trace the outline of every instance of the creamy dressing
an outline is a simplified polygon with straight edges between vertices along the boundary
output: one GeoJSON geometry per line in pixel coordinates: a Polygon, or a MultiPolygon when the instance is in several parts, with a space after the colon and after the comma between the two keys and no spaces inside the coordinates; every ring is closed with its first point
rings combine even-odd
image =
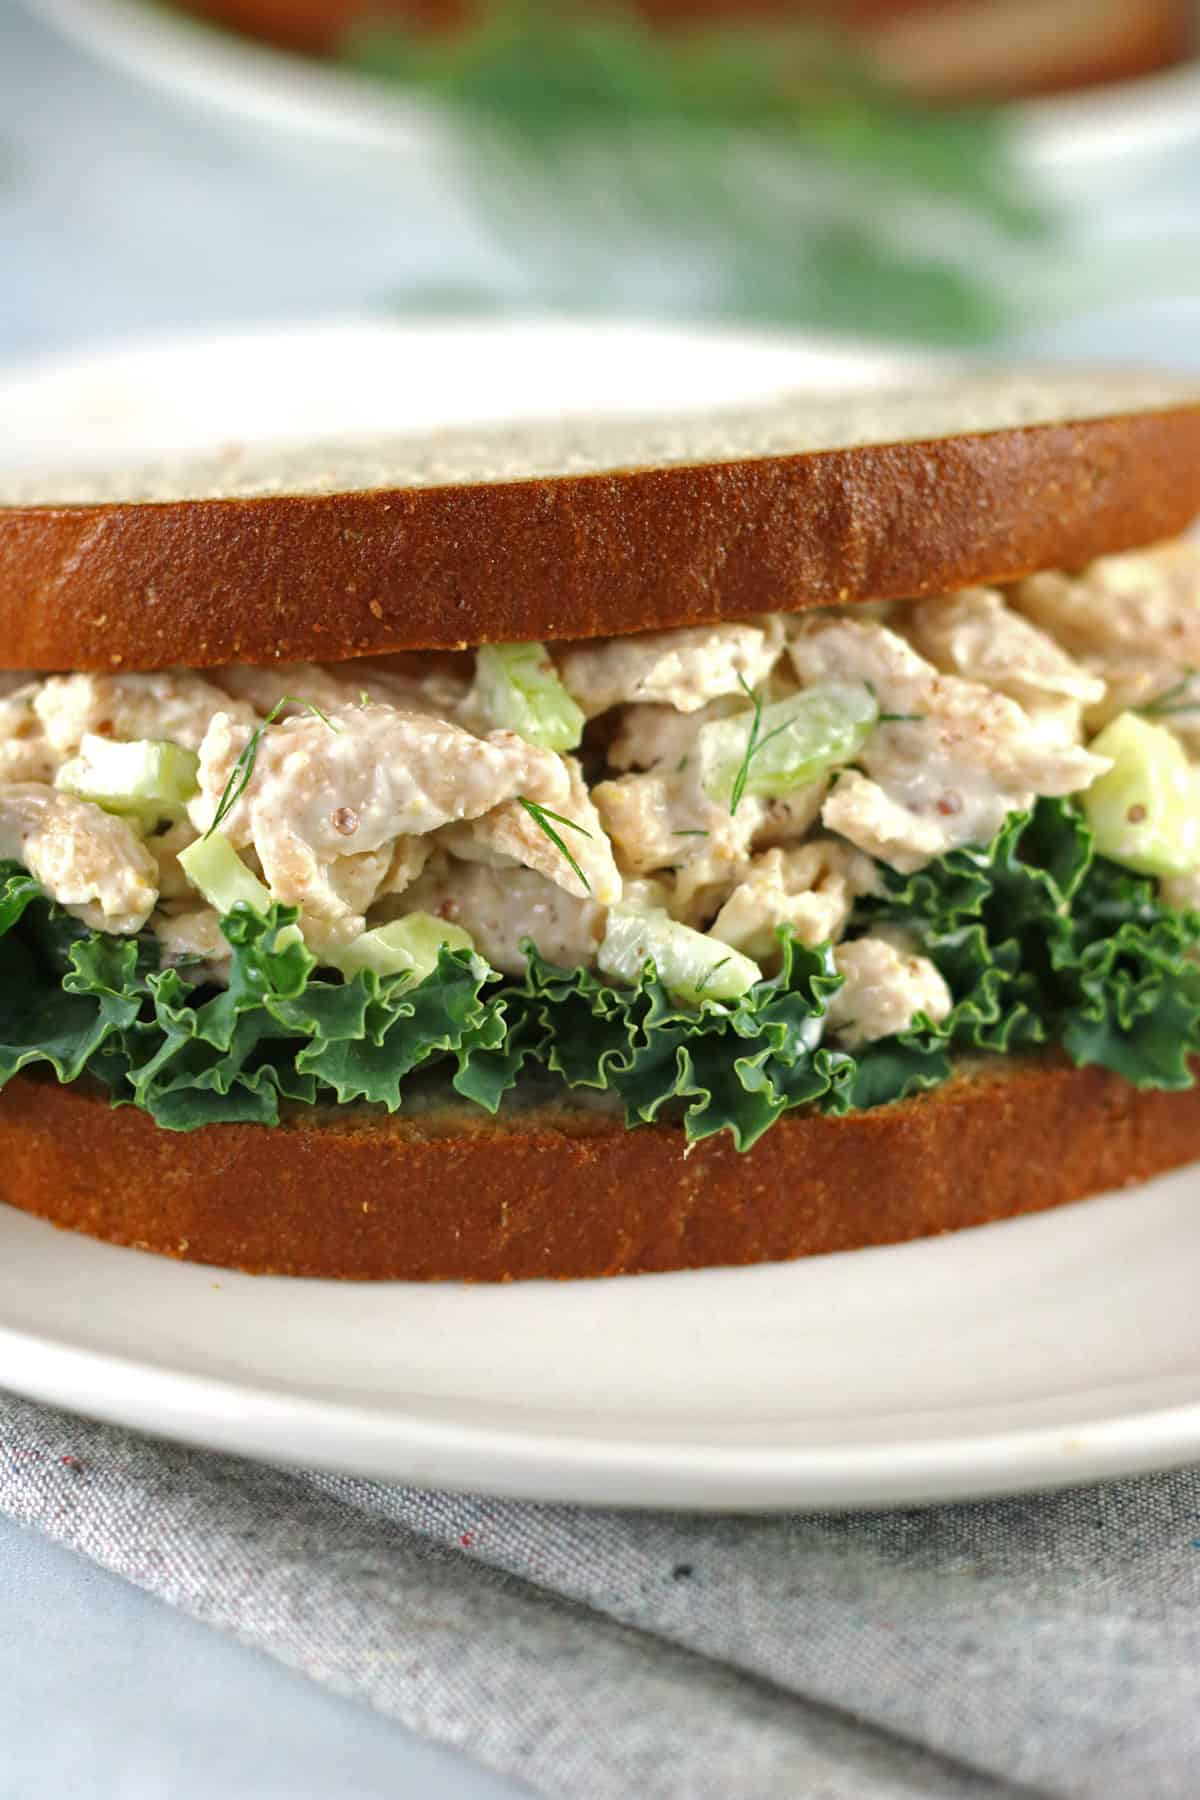
{"type": "MultiPolygon", "coordinates": [[[[901,1029],[918,1010],[939,1020],[950,1004],[942,979],[914,945],[883,931],[846,941],[857,899],[879,883],[879,864],[907,873],[957,847],[989,842],[1008,814],[1042,795],[1081,794],[1108,765],[1087,743],[1111,712],[1169,695],[1162,719],[1188,746],[1200,737],[1200,556],[1189,545],[1103,561],[1075,576],[1040,574],[1006,592],[979,588],[914,603],[818,612],[549,648],[548,667],[592,724],[578,754],[547,750],[492,726],[471,656],[382,657],[357,663],[109,675],[7,676],[0,680],[0,855],[25,863],[52,897],[90,925],[119,935],[154,929],[164,958],[193,979],[220,980],[228,961],[216,914],[193,888],[178,858],[215,822],[276,899],[296,907],[313,953],[330,956],[361,932],[420,909],[463,926],[498,970],[520,973],[526,938],[559,964],[594,966],[611,905],[653,907],[773,969],[782,925],[808,944],[832,942],[845,983],[828,1017],[829,1035],[847,1045],[901,1029]],[[848,761],[784,793],[715,800],[701,785],[700,733],[716,722],[828,682],[868,685],[881,717],[848,761]],[[199,753],[199,787],[187,814],[148,829],[54,788],[54,778],[87,736],[167,740],[199,753]]],[[[1194,903],[1200,871],[1164,883],[1167,901],[1194,903]]]]}
{"type": "Polygon", "coordinates": [[[879,932],[836,945],[833,960],[845,983],[831,998],[825,1022],[828,1034],[848,1049],[905,1030],[919,1012],[936,1025],[949,1015],[953,998],[940,972],[899,932],[879,932]]]}
{"type": "Polygon", "coordinates": [[[0,788],[0,859],[21,862],[52,897],[92,928],[123,935],[138,932],[149,920],[157,902],[157,863],[127,821],[45,785],[26,784],[0,788]]]}

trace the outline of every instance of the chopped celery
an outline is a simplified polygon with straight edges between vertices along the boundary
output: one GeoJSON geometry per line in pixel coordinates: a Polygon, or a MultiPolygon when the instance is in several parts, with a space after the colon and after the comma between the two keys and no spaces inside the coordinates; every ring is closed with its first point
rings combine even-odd
{"type": "Polygon", "coordinates": [[[603,973],[630,984],[636,984],[646,963],[652,961],[662,982],[669,991],[691,1001],[737,999],[763,977],[760,969],[752,960],[710,936],[671,920],[664,910],[617,905],[609,910],[606,931],[598,953],[598,964],[603,973]]]}
{"type": "Polygon", "coordinates": [[[264,915],[273,903],[271,893],[243,862],[227,837],[219,832],[197,841],[179,854],[179,865],[207,902],[224,916],[242,904],[264,915]]]}
{"type": "Polygon", "coordinates": [[[119,741],[87,733],[82,739],[78,755],[63,765],[56,778],[56,786],[114,813],[133,816],[150,826],[162,818],[183,818],[186,802],[197,792],[198,755],[169,741],[151,740],[119,741]]]}
{"type": "Polygon", "coordinates": [[[1112,759],[1112,768],[1093,782],[1080,799],[1099,852],[1134,872],[1154,876],[1184,874],[1200,864],[1200,793],[1195,772],[1180,741],[1165,726],[1153,724],[1136,714],[1127,711],[1114,718],[1089,745],[1094,754],[1112,759]]]}
{"type": "Polygon", "coordinates": [[[473,940],[465,930],[425,912],[415,912],[391,923],[362,933],[339,953],[336,964],[348,977],[370,968],[380,976],[406,972],[418,983],[436,970],[439,948],[475,950],[473,940]]]}
{"type": "Polygon", "coordinates": [[[701,727],[697,742],[701,786],[710,798],[735,810],[743,795],[781,796],[848,762],[859,750],[879,717],[878,702],[865,683],[831,683],[819,685],[763,708],[757,701],[754,707],[701,727]]]}
{"type": "Polygon", "coordinates": [[[484,707],[495,726],[512,731],[533,745],[560,753],[579,746],[585,721],[583,713],[564,687],[544,646],[538,642],[517,644],[485,646],[478,650],[476,662],[477,688],[484,707]]]}

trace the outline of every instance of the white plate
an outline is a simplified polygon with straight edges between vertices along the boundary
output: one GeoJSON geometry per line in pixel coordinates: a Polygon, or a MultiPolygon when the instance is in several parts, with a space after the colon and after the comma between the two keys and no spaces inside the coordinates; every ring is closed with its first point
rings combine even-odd
{"type": "MultiPolygon", "coordinates": [[[[253,1455],[408,1481],[581,1501],[747,1508],[907,1502],[1072,1481],[1200,1458],[1200,1312],[1195,1299],[1200,1239],[1200,1174],[1187,1172],[1132,1193],[939,1241],[788,1266],[509,1289],[258,1281],[97,1245],[0,1207],[0,1370],[5,1386],[138,1427],[253,1455]]],[[[557,324],[498,327],[337,327],[160,347],[0,375],[6,458],[16,461],[203,447],[216,438],[410,426],[519,412],[737,401],[790,384],[903,380],[922,364],[792,340],[557,324]]]]}
{"type": "Polygon", "coordinates": [[[140,1428],[259,1457],[415,1483],[584,1502],[746,1509],[891,1504],[1066,1483],[1200,1458],[1200,1310],[1195,1303],[1200,1240],[1200,1178],[1189,1172],[1140,1191],[927,1243],[764,1268],[500,1288],[337,1284],[242,1277],[91,1243],[0,1206],[0,1367],[7,1387],[140,1428]]]}
{"type": "MultiPolygon", "coordinates": [[[[447,123],[439,112],[353,74],[226,33],[142,0],[27,0],[29,4],[68,35],[110,61],[152,81],[249,118],[360,147],[420,154],[446,143],[447,123]]],[[[1028,167],[1051,178],[1103,170],[1195,140],[1200,128],[1200,66],[1199,62],[1162,74],[1013,107],[1014,140],[1028,167]]]]}

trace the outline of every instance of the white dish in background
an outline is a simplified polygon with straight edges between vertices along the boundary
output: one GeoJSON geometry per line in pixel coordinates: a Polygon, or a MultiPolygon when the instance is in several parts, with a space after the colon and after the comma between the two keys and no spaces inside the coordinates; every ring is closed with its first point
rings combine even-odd
{"type": "MultiPolygon", "coordinates": [[[[443,147],[454,131],[445,114],[355,75],[214,28],[143,0],[26,0],[32,8],[96,54],[151,81],[260,122],[360,147],[420,155],[443,147]]],[[[1200,137],[1200,62],[1167,73],[1070,94],[1024,102],[1012,109],[1017,149],[1028,169],[1052,182],[1063,178],[1073,187],[1080,176],[1098,175],[1200,137]]]]}
{"type": "MultiPolygon", "coordinates": [[[[339,1284],[250,1278],[94,1244],[0,1206],[0,1380],[12,1389],[143,1429],[250,1455],[410,1482],[586,1502],[731,1508],[875,1505],[1022,1489],[1146,1469],[1200,1457],[1200,1172],[1185,1171],[1142,1190],[939,1240],[788,1265],[587,1283],[483,1287],[339,1284]]],[[[210,447],[215,440],[410,428],[516,414],[737,402],[792,385],[903,381],[929,364],[799,340],[551,323],[485,327],[339,326],[152,347],[0,374],[5,459],[23,463],[210,447]]]]}

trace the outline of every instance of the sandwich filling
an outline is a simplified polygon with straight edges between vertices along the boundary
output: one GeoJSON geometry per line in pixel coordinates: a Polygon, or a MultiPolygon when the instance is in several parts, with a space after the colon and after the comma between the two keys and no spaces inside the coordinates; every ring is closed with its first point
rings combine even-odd
{"type": "Polygon", "coordinates": [[[613,1096],[631,1123],[680,1118],[690,1139],[728,1128],[743,1148],[793,1105],[851,1108],[897,1098],[946,1078],[956,1053],[1052,1045],[1145,1084],[1186,1085],[1200,1022],[1200,550],[1175,544],[993,589],[558,646],[519,644],[336,664],[5,677],[0,707],[0,1080],[40,1062],[65,1081],[87,1075],[176,1130],[224,1120],[275,1123],[282,1101],[400,1104],[416,1076],[443,1074],[460,1096],[494,1110],[529,1071],[613,1096]]]}

